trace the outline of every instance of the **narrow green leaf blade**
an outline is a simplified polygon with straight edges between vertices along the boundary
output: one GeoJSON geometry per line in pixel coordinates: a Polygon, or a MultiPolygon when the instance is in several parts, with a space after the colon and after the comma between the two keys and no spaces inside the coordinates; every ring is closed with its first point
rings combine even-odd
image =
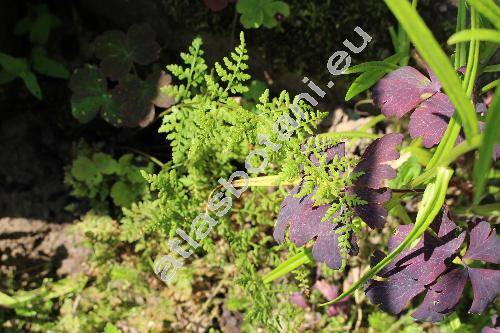
{"type": "Polygon", "coordinates": [[[447,43],[450,45],[462,42],[465,42],[473,40],[480,41],[486,41],[496,43],[500,43],[500,32],[492,29],[475,29],[473,30],[463,30],[454,34],[448,39],[447,43]]]}
{"type": "Polygon", "coordinates": [[[492,0],[467,0],[468,3],[494,24],[497,29],[500,29],[500,7],[492,0]]]}
{"type": "Polygon", "coordinates": [[[386,74],[386,70],[380,70],[375,70],[369,71],[363,73],[355,79],[349,88],[346,94],[345,99],[347,101],[351,100],[351,99],[370,88],[382,78],[386,74]]]}
{"type": "Polygon", "coordinates": [[[397,67],[399,66],[383,61],[371,61],[354,66],[350,67],[343,72],[343,74],[349,74],[360,73],[369,71],[378,70],[384,71],[387,73],[389,73],[399,68],[397,67]]]}
{"type": "Polygon", "coordinates": [[[484,192],[489,172],[488,172],[492,164],[492,157],[495,144],[500,143],[500,132],[498,129],[498,124],[500,124],[500,88],[497,88],[494,99],[486,117],[486,125],[483,134],[483,138],[481,146],[479,148],[479,156],[475,163],[473,171],[473,176],[475,187],[473,202],[475,204],[479,203],[484,192]]]}

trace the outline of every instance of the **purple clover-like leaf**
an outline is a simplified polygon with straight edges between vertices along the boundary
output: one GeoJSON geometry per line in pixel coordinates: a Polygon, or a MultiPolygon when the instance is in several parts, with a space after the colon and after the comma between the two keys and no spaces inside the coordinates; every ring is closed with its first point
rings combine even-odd
{"type": "Polygon", "coordinates": [[[155,31],[147,24],[136,24],[131,26],[126,35],[124,32],[115,30],[108,31],[97,37],[94,43],[96,56],[101,59],[101,68],[105,75],[114,80],[118,80],[129,73],[134,62],[142,65],[146,65],[158,59],[160,48],[159,44],[155,40],[155,31]]]}
{"type": "Polygon", "coordinates": [[[420,321],[428,321],[435,322],[443,320],[446,314],[450,313],[459,301],[467,281],[468,274],[466,269],[460,269],[456,268],[451,270],[440,277],[437,282],[429,287],[426,296],[421,304],[411,316],[420,321]]]}
{"type": "Polygon", "coordinates": [[[366,291],[367,296],[373,304],[378,304],[382,310],[394,314],[400,313],[409,302],[416,296],[425,291],[425,286],[417,280],[415,280],[405,274],[402,268],[399,272],[390,276],[385,281],[371,281],[366,291]]]}
{"type": "MultiPolygon", "coordinates": [[[[287,228],[290,230],[289,234],[290,240],[298,246],[302,246],[313,239],[317,238],[313,247],[313,256],[316,261],[326,263],[330,268],[337,269],[341,267],[342,263],[342,258],[340,249],[338,245],[338,236],[334,230],[338,227],[329,221],[322,222],[321,220],[329,208],[329,205],[314,206],[314,202],[311,198],[312,194],[299,199],[294,197],[300,190],[300,185],[292,190],[289,196],[284,199],[281,206],[281,210],[278,216],[273,235],[276,240],[281,243],[284,242],[287,228]]],[[[357,254],[357,247],[353,237],[351,240],[351,254],[357,254]]]]}
{"type": "MultiPolygon", "coordinates": [[[[338,226],[329,221],[321,221],[328,210],[330,206],[326,205],[315,206],[312,199],[313,193],[301,198],[296,198],[295,195],[300,192],[301,185],[297,185],[282,202],[280,212],[278,216],[273,235],[276,240],[281,243],[285,241],[286,230],[289,228],[289,234],[290,240],[298,246],[302,246],[315,238],[315,243],[312,250],[316,261],[326,263],[330,268],[337,269],[341,267],[342,263],[342,257],[338,242],[338,236],[335,231],[338,226]]],[[[327,150],[327,163],[331,161],[335,156],[342,157],[344,156],[345,145],[342,143],[327,150]]],[[[357,247],[354,236],[351,234],[351,254],[357,254],[357,247]]],[[[319,164],[315,156],[310,156],[312,163],[319,164]]]]}
{"type": "MultiPolygon", "coordinates": [[[[314,194],[310,194],[302,198],[295,198],[296,194],[300,193],[302,184],[295,187],[282,202],[280,212],[278,216],[273,235],[278,242],[284,242],[288,227],[290,240],[298,246],[302,246],[315,238],[315,243],[312,249],[313,255],[316,261],[323,262],[333,269],[341,268],[342,263],[342,256],[338,242],[338,236],[335,231],[339,227],[331,221],[337,214],[328,221],[321,221],[331,205],[315,206],[312,198],[314,194]]],[[[386,223],[387,211],[384,205],[391,198],[391,190],[382,189],[384,180],[395,177],[395,171],[385,163],[399,158],[399,153],[395,147],[402,142],[403,136],[399,134],[389,134],[376,140],[368,147],[363,155],[359,164],[355,167],[354,172],[363,173],[353,184],[350,188],[345,189],[347,194],[354,195],[367,202],[365,204],[352,207],[356,214],[372,228],[380,228],[386,223]]],[[[335,157],[340,158],[345,155],[345,143],[340,143],[324,151],[326,164],[332,162],[335,157]]],[[[354,234],[350,233],[350,254],[357,254],[358,250],[354,234]]],[[[313,164],[320,166],[318,156],[312,154],[308,157],[313,164]]]]}
{"type": "Polygon", "coordinates": [[[378,82],[373,91],[374,102],[382,108],[382,113],[388,117],[394,117],[401,118],[407,113],[411,111],[423,101],[430,97],[440,90],[440,84],[437,82],[433,82],[426,77],[417,70],[409,66],[405,66],[394,71],[383,78],[378,82]]]}
{"type": "Polygon", "coordinates": [[[464,258],[468,259],[481,260],[496,264],[500,264],[500,237],[497,236],[495,231],[488,222],[482,221],[473,228],[470,233],[470,239],[468,248],[464,258]]]}
{"type": "Polygon", "coordinates": [[[444,134],[450,120],[454,112],[454,107],[447,95],[441,93],[437,93],[421,103],[415,110],[410,117],[409,128],[409,133],[412,138],[422,137],[424,147],[430,148],[440,142],[444,134]]]}
{"type": "Polygon", "coordinates": [[[364,173],[354,183],[352,187],[348,189],[348,192],[355,195],[366,202],[366,204],[353,207],[354,210],[359,217],[372,228],[380,228],[385,224],[387,217],[387,211],[384,205],[391,198],[391,190],[378,191],[383,187],[386,180],[396,177],[396,172],[387,162],[398,159],[400,155],[396,148],[402,141],[404,135],[398,134],[388,134],[383,137],[372,142],[367,148],[363,154],[360,161],[353,171],[355,173],[364,173]]]}
{"type": "Polygon", "coordinates": [[[480,313],[484,311],[489,303],[494,300],[497,294],[500,293],[500,270],[476,268],[470,268],[469,266],[468,271],[472,286],[474,298],[469,312],[474,313],[480,313]]]}
{"type": "Polygon", "coordinates": [[[439,143],[443,136],[450,119],[454,112],[454,107],[447,96],[440,92],[441,86],[439,81],[432,72],[428,68],[429,79],[412,67],[406,66],[394,71],[379,81],[375,87],[373,93],[374,101],[381,109],[382,113],[388,117],[395,117],[400,118],[409,112],[414,111],[410,118],[409,129],[409,133],[412,138],[422,137],[424,146],[429,148],[439,143]]]}
{"type": "MultiPolygon", "coordinates": [[[[437,216],[431,225],[436,237],[426,232],[421,240],[414,248],[405,250],[393,261],[377,274],[386,280],[381,281],[371,280],[366,289],[367,297],[375,304],[379,304],[383,310],[396,314],[400,312],[414,297],[427,290],[424,300],[412,315],[415,319],[425,321],[439,321],[452,311],[460,299],[468,278],[470,278],[474,296],[473,302],[469,311],[476,313],[483,312],[489,303],[493,301],[496,296],[500,291],[500,271],[492,269],[464,267],[460,268],[451,263],[452,258],[459,253],[459,249],[465,238],[465,232],[460,233],[455,223],[450,219],[446,205],[441,214],[437,216]]],[[[489,245],[488,250],[479,255],[478,259],[490,258],[497,253],[491,237],[496,237],[490,226],[481,223],[473,228],[470,236],[471,242],[481,241],[489,245]]],[[[389,252],[397,247],[406,237],[413,227],[412,225],[399,226],[394,236],[389,241],[389,252]]],[[[383,256],[379,253],[375,253],[373,265],[379,262],[383,256]]]]}
{"type": "Polygon", "coordinates": [[[113,93],[114,97],[120,104],[118,112],[119,116],[119,123],[117,124],[127,127],[134,127],[139,126],[144,127],[148,125],[154,118],[155,111],[153,101],[157,93],[156,82],[157,76],[150,77],[145,82],[136,76],[128,75],[124,78],[123,78],[118,86],[114,88],[113,93]]]}
{"type": "Polygon", "coordinates": [[[354,206],[353,209],[358,216],[372,229],[383,227],[386,222],[388,211],[383,205],[391,199],[391,191],[389,190],[380,191],[368,188],[354,186],[349,189],[349,193],[354,194],[368,203],[367,204],[354,206]]]}
{"type": "MultiPolygon", "coordinates": [[[[438,238],[426,232],[420,241],[414,248],[405,250],[378,274],[386,280],[382,281],[372,280],[366,289],[366,293],[371,302],[380,305],[382,309],[394,314],[398,313],[416,296],[424,291],[448,268],[447,263],[456,253],[465,238],[465,233],[455,236],[456,226],[450,231],[451,221],[445,212],[442,216],[438,216],[434,222],[434,228],[437,228],[438,238]]],[[[389,241],[389,251],[395,249],[406,237],[414,225],[399,226],[389,241]]]]}
{"type": "Polygon", "coordinates": [[[393,134],[388,134],[376,140],[370,144],[361,157],[360,161],[353,171],[354,173],[361,172],[365,173],[355,181],[355,186],[360,187],[366,187],[374,189],[379,189],[383,187],[383,183],[385,180],[394,178],[396,174],[395,170],[385,163],[400,158],[400,155],[396,148],[403,141],[403,135],[392,133],[393,134]]]}

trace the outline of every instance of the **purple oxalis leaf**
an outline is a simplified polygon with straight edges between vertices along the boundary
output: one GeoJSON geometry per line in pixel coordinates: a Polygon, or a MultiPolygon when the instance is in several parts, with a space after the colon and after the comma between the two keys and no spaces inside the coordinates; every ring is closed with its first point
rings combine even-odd
{"type": "MultiPolygon", "coordinates": [[[[365,292],[373,304],[379,304],[382,309],[395,314],[399,313],[415,296],[427,290],[424,300],[412,315],[416,320],[435,321],[443,320],[444,316],[452,311],[460,299],[468,278],[470,278],[474,296],[473,302],[469,311],[477,313],[482,312],[500,291],[500,271],[492,269],[474,268],[467,267],[459,268],[450,261],[457,254],[465,238],[465,232],[459,233],[458,227],[449,217],[447,207],[439,214],[430,226],[438,237],[426,232],[420,241],[414,248],[405,250],[378,274],[384,281],[371,280],[365,292]]],[[[485,221],[486,225],[478,224],[471,232],[471,242],[481,241],[486,244],[490,244],[487,251],[479,257],[489,259],[496,254],[491,237],[497,237],[485,221]]],[[[394,250],[406,238],[413,225],[399,226],[395,234],[389,241],[389,251],[394,250]]],[[[374,257],[374,265],[383,258],[377,252],[374,257]]]]}
{"type": "MultiPolygon", "coordinates": [[[[280,212],[278,216],[273,235],[278,242],[284,242],[287,228],[290,228],[290,240],[298,246],[302,246],[315,238],[315,243],[312,250],[315,260],[326,263],[330,268],[340,268],[342,264],[342,256],[336,232],[338,226],[329,221],[321,221],[331,206],[327,204],[314,207],[313,193],[299,199],[294,196],[301,191],[301,185],[295,187],[282,203],[280,212]]],[[[395,176],[395,172],[386,162],[399,158],[399,153],[395,147],[402,142],[403,136],[399,134],[389,134],[374,141],[365,151],[360,162],[353,171],[365,173],[355,181],[352,187],[345,189],[347,194],[354,195],[367,202],[366,204],[352,207],[356,214],[372,228],[382,227],[385,223],[387,216],[387,210],[383,205],[391,198],[391,190],[380,190],[384,181],[395,176]]],[[[331,163],[335,157],[342,158],[345,154],[345,143],[340,143],[326,150],[325,163],[331,163]]],[[[350,254],[357,254],[358,250],[354,234],[350,233],[350,254]]],[[[312,154],[308,157],[315,165],[319,166],[318,156],[312,154]]]]}
{"type": "Polygon", "coordinates": [[[500,239],[488,222],[484,221],[479,223],[471,230],[470,235],[469,248],[468,248],[464,258],[477,260],[481,260],[497,264],[500,264],[500,239]]]}
{"type": "MultiPolygon", "coordinates": [[[[231,0],[204,0],[205,6],[209,8],[211,10],[215,12],[215,11],[219,11],[222,10],[227,7],[230,1],[231,0]]],[[[233,1],[232,1],[230,2],[235,2],[233,1]]]]}
{"type": "Polygon", "coordinates": [[[361,159],[357,166],[354,168],[353,172],[364,172],[364,174],[356,180],[354,185],[358,187],[368,187],[374,189],[380,189],[383,185],[384,180],[393,178],[397,175],[394,169],[385,163],[400,158],[400,153],[396,150],[396,146],[400,145],[403,139],[403,134],[392,134],[388,134],[376,140],[369,145],[361,157],[361,159]]]}
{"type": "MultiPolygon", "coordinates": [[[[328,221],[321,222],[321,220],[329,208],[329,205],[314,206],[314,202],[311,199],[312,194],[299,199],[294,197],[300,190],[300,185],[292,190],[289,196],[284,199],[281,206],[281,210],[278,216],[273,235],[276,240],[281,243],[284,242],[287,228],[290,227],[290,240],[298,246],[302,246],[316,237],[316,241],[313,247],[313,255],[316,261],[320,262],[324,262],[330,267],[334,269],[341,268],[342,260],[340,249],[338,245],[338,235],[334,232],[337,226],[328,221]]],[[[357,253],[357,248],[352,237],[351,255],[357,253]]]]}
{"type": "Polygon", "coordinates": [[[454,106],[446,95],[442,93],[437,93],[421,103],[415,110],[410,117],[409,128],[409,133],[412,138],[422,137],[424,147],[430,148],[440,142],[445,132],[449,122],[454,112],[454,106]]]}
{"type": "Polygon", "coordinates": [[[373,189],[353,186],[354,187],[349,188],[348,192],[357,196],[361,199],[367,202],[365,205],[354,206],[353,209],[358,216],[372,229],[383,227],[386,221],[388,212],[384,205],[384,204],[390,200],[391,196],[391,190],[378,191],[373,189]]]}
{"type": "MultiPolygon", "coordinates": [[[[425,233],[421,240],[414,248],[405,250],[380,272],[379,276],[387,279],[383,281],[371,281],[366,290],[366,294],[374,304],[380,304],[381,308],[394,314],[399,313],[410,300],[425,290],[427,286],[433,283],[447,268],[447,261],[454,256],[465,238],[465,233],[461,233],[458,237],[454,237],[454,232],[446,232],[450,226],[450,221],[446,213],[437,217],[433,225],[439,229],[443,229],[442,236],[435,237],[429,233],[425,233]],[[447,225],[441,227],[442,223],[447,225]]],[[[413,227],[413,225],[398,226],[395,234],[389,241],[389,251],[394,250],[406,237],[413,227]]]]}
{"type": "Polygon", "coordinates": [[[401,118],[407,113],[414,111],[410,118],[409,129],[409,133],[412,138],[422,137],[424,146],[429,148],[439,143],[443,136],[450,119],[454,112],[454,107],[446,95],[440,92],[441,84],[432,72],[428,69],[430,80],[414,68],[406,66],[394,71],[379,81],[373,91],[374,101],[380,107],[383,114],[389,117],[394,117],[401,118]]]}
{"type": "Polygon", "coordinates": [[[290,299],[291,303],[303,309],[307,308],[307,304],[305,299],[301,292],[295,292],[291,294],[290,299]]]}
{"type": "Polygon", "coordinates": [[[373,91],[374,102],[382,109],[382,113],[388,117],[396,117],[401,118],[407,113],[411,111],[423,101],[430,97],[440,90],[440,84],[437,82],[433,82],[426,77],[417,70],[409,66],[405,66],[394,71],[383,78],[378,82],[373,91]]]}
{"type": "MultiPolygon", "coordinates": [[[[283,201],[281,205],[281,209],[276,222],[273,234],[274,238],[280,243],[284,242],[286,231],[289,227],[289,234],[290,240],[298,246],[302,246],[311,240],[316,239],[313,248],[313,256],[316,261],[325,263],[330,267],[334,269],[340,268],[342,264],[342,258],[340,249],[338,243],[338,236],[335,231],[338,226],[329,221],[321,221],[328,210],[330,206],[326,205],[314,206],[314,201],[311,199],[314,194],[310,194],[302,198],[296,198],[295,195],[300,192],[301,185],[297,185],[283,201]]],[[[345,145],[342,143],[327,150],[327,162],[329,162],[336,156],[340,157],[344,156],[345,145]]],[[[356,245],[354,236],[351,234],[351,254],[356,254],[358,249],[356,245]]],[[[312,155],[310,158],[313,163],[318,163],[317,158],[315,161],[312,155]]]]}
{"type": "Polygon", "coordinates": [[[472,313],[480,313],[484,311],[487,306],[496,296],[500,291],[500,270],[473,268],[468,267],[468,272],[471,282],[474,296],[472,305],[468,311],[472,313]]]}
{"type": "Polygon", "coordinates": [[[429,321],[434,322],[443,320],[446,314],[450,313],[459,301],[466,283],[468,275],[466,269],[452,269],[452,270],[442,275],[435,284],[431,285],[421,305],[412,313],[412,317],[420,321],[429,321]]]}

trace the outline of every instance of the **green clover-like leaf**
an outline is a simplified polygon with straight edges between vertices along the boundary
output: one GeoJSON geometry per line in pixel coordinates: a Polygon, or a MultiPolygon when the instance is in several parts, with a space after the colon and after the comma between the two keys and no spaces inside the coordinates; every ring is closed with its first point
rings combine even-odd
{"type": "Polygon", "coordinates": [[[75,71],[70,80],[69,86],[73,93],[71,100],[71,104],[73,116],[81,122],[84,123],[91,121],[100,111],[105,120],[115,125],[119,124],[118,113],[118,104],[113,98],[112,94],[107,90],[107,84],[106,80],[102,74],[97,68],[91,66],[87,66],[75,71]]]}
{"type": "Polygon", "coordinates": [[[159,44],[155,40],[155,31],[147,24],[135,25],[131,26],[126,35],[124,32],[115,30],[106,32],[95,39],[95,53],[97,57],[101,59],[101,69],[106,76],[114,80],[118,80],[128,74],[133,64],[137,63],[141,65],[146,65],[158,59],[160,48],[159,44]]]}
{"type": "Polygon", "coordinates": [[[275,27],[278,23],[275,15],[280,14],[284,16],[288,16],[290,11],[288,6],[284,1],[264,0],[240,0],[237,4],[237,11],[242,15],[240,20],[243,26],[248,29],[253,28],[258,28],[263,25],[267,28],[275,27]]]}

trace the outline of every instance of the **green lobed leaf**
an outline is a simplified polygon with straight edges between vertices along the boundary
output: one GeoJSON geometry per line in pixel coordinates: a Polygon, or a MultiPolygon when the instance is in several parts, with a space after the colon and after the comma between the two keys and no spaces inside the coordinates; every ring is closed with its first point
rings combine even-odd
{"type": "Polygon", "coordinates": [[[289,16],[289,6],[285,3],[281,1],[269,0],[239,0],[236,6],[237,12],[241,14],[240,20],[245,29],[258,28],[263,25],[267,28],[271,28],[277,25],[276,14],[281,14],[285,16],[289,16]]]}
{"type": "Polygon", "coordinates": [[[118,124],[118,104],[113,98],[110,92],[108,92],[106,79],[98,69],[92,66],[85,66],[85,67],[75,70],[68,85],[73,92],[71,99],[71,105],[73,116],[78,120],[83,123],[89,122],[96,116],[98,112],[102,112],[103,118],[112,124],[118,124]]]}
{"type": "Polygon", "coordinates": [[[20,74],[24,72],[29,70],[28,64],[26,60],[23,58],[16,58],[2,52],[0,52],[0,66],[1,66],[8,72],[16,76],[20,76],[20,74]]]}

